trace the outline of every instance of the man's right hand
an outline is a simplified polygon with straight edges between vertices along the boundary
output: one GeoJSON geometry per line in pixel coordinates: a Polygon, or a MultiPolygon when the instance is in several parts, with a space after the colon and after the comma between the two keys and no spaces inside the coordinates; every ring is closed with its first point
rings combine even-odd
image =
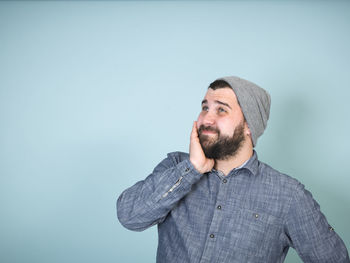
{"type": "Polygon", "coordinates": [[[190,147],[189,151],[190,155],[190,160],[193,165],[196,169],[196,170],[202,174],[206,172],[209,172],[214,167],[215,161],[212,159],[208,159],[205,155],[201,146],[198,135],[197,128],[197,123],[198,122],[194,121],[191,134],[190,141],[190,147]]]}

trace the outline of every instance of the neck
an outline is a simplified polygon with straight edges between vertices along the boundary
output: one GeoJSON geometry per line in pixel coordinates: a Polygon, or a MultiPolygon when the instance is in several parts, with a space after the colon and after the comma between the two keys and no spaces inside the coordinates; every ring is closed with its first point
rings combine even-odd
{"type": "Polygon", "coordinates": [[[245,145],[240,149],[239,149],[237,153],[233,156],[228,159],[222,160],[215,160],[215,163],[214,168],[217,170],[222,171],[225,176],[228,175],[231,170],[240,166],[249,159],[250,159],[253,154],[253,147],[248,145],[249,146],[245,145]]]}

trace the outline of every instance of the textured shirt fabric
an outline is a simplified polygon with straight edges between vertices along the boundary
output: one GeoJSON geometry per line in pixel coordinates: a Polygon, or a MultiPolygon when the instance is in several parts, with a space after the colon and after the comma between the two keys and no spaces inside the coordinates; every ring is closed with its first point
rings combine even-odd
{"type": "Polygon", "coordinates": [[[328,223],[319,206],[310,193],[296,180],[275,170],[269,166],[259,161],[255,152],[246,164],[239,168],[233,170],[226,176],[215,170],[201,175],[190,162],[187,153],[175,152],[168,155],[145,180],[138,182],[120,195],[117,202],[117,214],[122,225],[131,230],[140,231],[158,223],[159,240],[157,254],[157,263],[246,263],[272,263],[283,262],[290,246],[295,249],[303,262],[350,263],[347,250],[342,240],[328,223]]]}

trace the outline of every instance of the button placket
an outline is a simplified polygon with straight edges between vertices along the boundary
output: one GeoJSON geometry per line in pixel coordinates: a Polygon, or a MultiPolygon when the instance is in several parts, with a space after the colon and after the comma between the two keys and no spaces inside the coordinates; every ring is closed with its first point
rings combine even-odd
{"type": "Polygon", "coordinates": [[[227,179],[223,178],[223,173],[220,177],[220,175],[217,170],[216,172],[215,170],[216,175],[218,175],[219,180],[213,179],[216,181],[218,189],[217,196],[217,202],[213,208],[213,210],[214,208],[212,221],[210,225],[204,251],[203,252],[202,259],[211,259],[214,252],[216,242],[221,241],[220,236],[218,236],[219,231],[222,224],[223,217],[224,215],[222,209],[223,211],[223,206],[222,201],[225,197],[228,190],[227,186],[223,186],[223,181],[224,179],[227,183],[227,179]]]}

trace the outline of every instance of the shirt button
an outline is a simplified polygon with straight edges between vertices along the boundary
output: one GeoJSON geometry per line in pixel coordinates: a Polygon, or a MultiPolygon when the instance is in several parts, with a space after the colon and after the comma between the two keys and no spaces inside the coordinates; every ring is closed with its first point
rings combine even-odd
{"type": "Polygon", "coordinates": [[[225,179],[223,179],[223,183],[227,183],[227,180],[225,179]]]}
{"type": "Polygon", "coordinates": [[[214,238],[215,237],[214,234],[210,234],[210,238],[214,238]]]}
{"type": "Polygon", "coordinates": [[[220,210],[222,208],[221,205],[218,205],[217,208],[218,209],[220,210]]]}

